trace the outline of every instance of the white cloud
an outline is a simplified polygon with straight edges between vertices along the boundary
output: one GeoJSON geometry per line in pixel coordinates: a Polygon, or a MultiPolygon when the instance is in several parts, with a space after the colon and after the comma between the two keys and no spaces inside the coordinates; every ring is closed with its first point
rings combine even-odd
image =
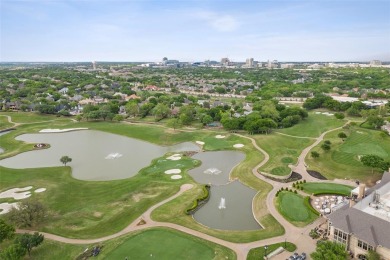
{"type": "Polygon", "coordinates": [[[230,15],[222,15],[212,12],[198,12],[193,16],[196,18],[202,20],[206,22],[214,29],[221,32],[227,32],[234,31],[239,28],[240,24],[236,18],[230,15]]]}

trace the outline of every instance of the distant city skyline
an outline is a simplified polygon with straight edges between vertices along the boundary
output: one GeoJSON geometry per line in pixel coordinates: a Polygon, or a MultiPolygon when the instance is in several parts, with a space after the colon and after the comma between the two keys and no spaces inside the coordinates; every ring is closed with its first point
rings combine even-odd
{"type": "Polygon", "coordinates": [[[131,0],[86,0],[82,1],[64,0],[2,0],[0,7],[0,62],[33,62],[122,61],[161,61],[163,57],[190,62],[209,60],[220,61],[224,56],[233,61],[245,62],[249,58],[260,61],[274,60],[285,61],[366,61],[375,60],[390,61],[390,1],[382,0],[345,0],[341,1],[329,0],[254,1],[214,0],[183,1],[131,0]]]}

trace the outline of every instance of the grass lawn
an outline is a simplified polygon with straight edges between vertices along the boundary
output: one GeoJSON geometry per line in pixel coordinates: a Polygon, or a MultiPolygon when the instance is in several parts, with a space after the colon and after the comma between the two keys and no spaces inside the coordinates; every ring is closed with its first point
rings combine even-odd
{"type": "Polygon", "coordinates": [[[13,124],[8,122],[8,118],[4,116],[3,115],[2,117],[0,112],[0,130],[9,128],[13,126],[13,124]]]}
{"type": "Polygon", "coordinates": [[[295,136],[306,137],[319,137],[322,133],[335,128],[340,127],[345,124],[346,121],[337,119],[333,116],[329,116],[320,114],[315,114],[315,112],[310,112],[308,118],[302,121],[298,124],[292,127],[283,129],[276,131],[278,132],[295,136]]]}
{"type": "Polygon", "coordinates": [[[121,239],[114,248],[106,250],[107,248],[103,247],[102,254],[97,259],[125,259],[125,257],[138,260],[155,258],[156,259],[236,259],[235,252],[227,248],[199,238],[180,232],[170,229],[156,228],[143,231],[129,237],[121,239]]]}
{"type": "Polygon", "coordinates": [[[385,160],[390,160],[390,137],[381,137],[379,131],[365,129],[357,126],[355,126],[348,129],[341,130],[346,133],[348,137],[343,141],[339,138],[337,136],[340,131],[331,132],[325,136],[324,140],[331,140],[331,151],[325,152],[320,148],[321,143],[311,150],[320,153],[320,158],[311,158],[310,152],[306,158],[306,162],[309,166],[309,169],[317,171],[329,179],[338,178],[342,179],[346,178],[351,179],[358,179],[364,182],[373,183],[381,177],[382,171],[378,169],[374,169],[374,174],[371,173],[372,169],[363,165],[359,160],[359,156],[371,154],[377,155],[381,157],[385,160]]]}
{"type": "Polygon", "coordinates": [[[28,259],[37,259],[35,260],[42,259],[74,259],[84,251],[90,245],[77,245],[62,243],[47,239],[45,239],[43,243],[39,246],[35,248],[31,251],[31,258],[25,258],[28,259]]]}
{"type": "Polygon", "coordinates": [[[55,115],[49,115],[41,114],[33,112],[0,112],[0,116],[3,115],[7,115],[12,117],[12,121],[16,123],[31,123],[47,121],[54,120],[63,119],[70,120],[70,117],[58,117],[55,115]]]}
{"type": "Polygon", "coordinates": [[[279,193],[275,200],[277,208],[281,215],[287,220],[291,223],[296,226],[301,227],[305,226],[313,222],[317,217],[304,203],[304,199],[301,195],[290,192],[284,191],[279,193]]]}
{"type": "MultiPolygon", "coordinates": [[[[296,245],[292,243],[288,242],[284,243],[284,242],[280,243],[279,243],[268,245],[267,254],[268,255],[280,247],[282,247],[286,250],[290,252],[294,252],[296,249],[296,245]]],[[[264,259],[265,254],[265,250],[263,246],[262,247],[252,248],[249,252],[247,256],[247,260],[255,260],[264,259]]]]}
{"type": "Polygon", "coordinates": [[[345,185],[333,183],[318,183],[312,182],[310,183],[304,183],[299,185],[303,187],[303,188],[306,193],[313,194],[335,194],[348,196],[353,188],[353,187],[345,185]]]}
{"type": "Polygon", "coordinates": [[[286,136],[280,135],[275,133],[268,135],[254,135],[252,136],[256,141],[258,145],[266,151],[269,155],[270,159],[264,166],[260,168],[260,171],[266,172],[274,175],[283,176],[288,175],[292,170],[287,166],[290,164],[296,164],[298,157],[304,148],[310,145],[315,140],[303,138],[297,138],[286,136]]]}

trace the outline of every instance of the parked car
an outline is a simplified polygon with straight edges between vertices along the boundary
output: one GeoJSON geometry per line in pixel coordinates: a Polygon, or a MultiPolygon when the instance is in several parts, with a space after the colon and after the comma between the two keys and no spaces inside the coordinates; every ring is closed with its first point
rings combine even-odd
{"type": "Polygon", "coordinates": [[[302,260],[305,260],[307,257],[305,252],[304,252],[301,254],[302,260]]]}

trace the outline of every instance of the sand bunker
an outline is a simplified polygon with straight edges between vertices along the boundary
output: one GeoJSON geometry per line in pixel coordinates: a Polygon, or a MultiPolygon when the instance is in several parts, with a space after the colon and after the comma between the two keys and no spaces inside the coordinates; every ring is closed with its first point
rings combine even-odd
{"type": "Polygon", "coordinates": [[[172,174],[171,179],[180,179],[183,177],[180,175],[173,175],[172,174]]]}
{"type": "Polygon", "coordinates": [[[23,199],[27,198],[31,196],[31,192],[27,190],[33,189],[32,188],[32,186],[27,186],[29,187],[19,188],[14,188],[0,193],[0,198],[13,198],[17,200],[23,199]]]}
{"type": "Polygon", "coordinates": [[[196,143],[200,145],[204,145],[206,143],[201,141],[196,141],[196,143]]]}
{"type": "Polygon", "coordinates": [[[37,193],[40,193],[46,191],[46,188],[39,188],[40,189],[37,189],[33,192],[37,193]]]}
{"type": "Polygon", "coordinates": [[[82,130],[86,130],[89,128],[69,128],[67,129],[43,129],[38,132],[43,133],[59,133],[73,131],[82,130]]]}
{"type": "Polygon", "coordinates": [[[16,203],[1,203],[0,206],[0,215],[3,214],[9,213],[7,212],[11,211],[11,209],[15,207],[15,208],[19,207],[16,205],[19,203],[14,202],[16,203]]]}
{"type": "Polygon", "coordinates": [[[223,135],[217,135],[215,136],[217,139],[221,139],[227,137],[223,135]]]}
{"type": "Polygon", "coordinates": [[[181,170],[179,169],[169,169],[171,170],[167,170],[163,173],[168,174],[177,174],[181,173],[181,170]]]}
{"type": "Polygon", "coordinates": [[[176,160],[180,160],[181,158],[181,154],[175,154],[173,155],[172,155],[166,158],[166,159],[176,161],[176,160]]]}
{"type": "Polygon", "coordinates": [[[111,153],[104,158],[106,159],[116,159],[122,157],[123,155],[119,153],[111,153]]]}
{"type": "Polygon", "coordinates": [[[241,148],[245,146],[242,144],[236,144],[232,146],[235,148],[241,148]]]}

